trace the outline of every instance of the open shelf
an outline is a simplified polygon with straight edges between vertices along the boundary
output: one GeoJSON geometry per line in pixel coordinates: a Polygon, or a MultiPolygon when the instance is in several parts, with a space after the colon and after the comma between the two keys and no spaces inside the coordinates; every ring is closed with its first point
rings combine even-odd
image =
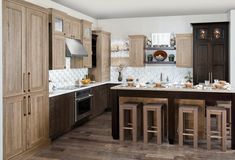
{"type": "Polygon", "coordinates": [[[176,64],[176,61],[153,61],[149,62],[147,61],[144,63],[149,64],[176,64]]]}
{"type": "Polygon", "coordinates": [[[146,47],[145,50],[174,50],[177,48],[175,47],[146,47]]]}

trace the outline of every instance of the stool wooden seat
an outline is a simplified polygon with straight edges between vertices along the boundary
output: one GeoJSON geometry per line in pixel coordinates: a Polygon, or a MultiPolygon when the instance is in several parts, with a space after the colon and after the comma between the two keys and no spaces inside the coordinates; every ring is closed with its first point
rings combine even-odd
{"type": "Polygon", "coordinates": [[[183,106],[179,106],[179,126],[178,130],[179,138],[179,145],[182,146],[183,146],[184,136],[192,136],[193,138],[194,148],[198,148],[198,106],[191,106],[181,105],[183,106]],[[193,128],[191,129],[189,128],[185,128],[184,123],[184,114],[193,114],[193,128]]]}
{"type": "Polygon", "coordinates": [[[211,148],[211,138],[217,139],[221,139],[222,147],[222,151],[226,151],[226,119],[226,109],[221,107],[207,107],[206,111],[207,115],[207,149],[210,150],[211,148]],[[221,119],[221,123],[218,125],[222,125],[221,126],[217,128],[221,128],[221,132],[220,130],[216,131],[212,131],[211,128],[211,115],[215,115],[220,117],[221,119]]]}
{"type": "Polygon", "coordinates": [[[148,103],[150,104],[145,104],[143,108],[143,114],[144,124],[143,122],[144,128],[144,143],[148,143],[149,135],[149,133],[152,133],[157,135],[157,144],[161,144],[162,142],[162,129],[163,131],[162,122],[162,118],[164,114],[162,114],[162,108],[164,104],[148,103]],[[151,118],[153,118],[152,123],[154,124],[149,124],[150,117],[151,118]],[[153,112],[153,117],[151,117],[149,116],[149,112],[153,112]]]}
{"type": "MultiPolygon", "coordinates": [[[[226,109],[226,117],[227,115],[226,124],[226,131],[227,131],[226,133],[229,138],[231,138],[231,127],[232,123],[231,114],[231,101],[216,101],[216,106],[218,107],[222,107],[226,109]]],[[[222,126],[219,124],[222,122],[220,121],[221,119],[222,118],[218,118],[218,126],[222,126]]]]}
{"type": "Polygon", "coordinates": [[[137,136],[138,138],[141,134],[142,126],[142,112],[143,104],[141,103],[127,102],[125,103],[120,105],[119,108],[119,125],[120,141],[124,141],[125,137],[125,131],[129,130],[130,131],[132,132],[132,140],[133,142],[137,142],[137,136]],[[139,129],[139,133],[138,131],[139,129]],[[130,113],[127,113],[128,112],[130,113]]]}

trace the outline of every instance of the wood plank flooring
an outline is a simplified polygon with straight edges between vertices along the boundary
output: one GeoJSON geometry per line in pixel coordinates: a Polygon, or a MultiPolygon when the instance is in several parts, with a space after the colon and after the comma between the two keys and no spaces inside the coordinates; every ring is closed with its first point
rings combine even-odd
{"type": "MultiPolygon", "coordinates": [[[[199,145],[199,149],[195,150],[190,146],[179,147],[178,145],[170,145],[166,143],[161,145],[151,144],[143,144],[143,142],[139,142],[133,145],[131,142],[126,142],[122,144],[118,141],[112,139],[111,134],[111,113],[105,112],[104,114],[96,118],[77,128],[53,142],[52,142],[51,146],[47,147],[28,159],[29,160],[235,160],[235,151],[229,150],[225,152],[220,151],[219,148],[208,151],[206,149],[206,144],[199,145]]],[[[214,144],[214,148],[218,145],[214,144]]]]}

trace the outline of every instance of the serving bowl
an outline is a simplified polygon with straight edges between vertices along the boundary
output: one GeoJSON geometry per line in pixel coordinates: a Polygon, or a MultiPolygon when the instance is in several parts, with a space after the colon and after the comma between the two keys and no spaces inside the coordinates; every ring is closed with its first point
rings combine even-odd
{"type": "Polygon", "coordinates": [[[162,50],[157,50],[159,51],[154,52],[153,57],[158,61],[164,61],[167,57],[167,53],[166,52],[162,50]]]}

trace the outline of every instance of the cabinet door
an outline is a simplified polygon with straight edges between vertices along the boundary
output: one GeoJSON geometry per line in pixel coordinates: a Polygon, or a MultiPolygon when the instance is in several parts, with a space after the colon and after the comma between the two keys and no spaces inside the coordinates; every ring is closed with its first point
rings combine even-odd
{"type": "Polygon", "coordinates": [[[129,50],[129,56],[130,66],[135,67],[143,67],[144,65],[144,50],[145,40],[145,36],[129,36],[129,44],[130,42],[129,47],[130,45],[129,50]]]}
{"type": "Polygon", "coordinates": [[[177,34],[176,37],[176,66],[179,67],[192,67],[193,65],[193,49],[192,34],[177,34]]]}
{"type": "Polygon", "coordinates": [[[24,96],[19,96],[17,97],[16,97],[4,99],[4,146],[4,150],[5,154],[4,155],[6,159],[8,159],[26,150],[26,117],[27,113],[26,108],[26,97],[24,96]]]}
{"type": "Polygon", "coordinates": [[[211,25],[213,26],[211,29],[212,33],[211,50],[212,50],[211,57],[212,58],[211,67],[212,80],[215,79],[229,81],[228,76],[228,40],[228,23],[223,23],[219,24],[211,25]]]}
{"type": "Polygon", "coordinates": [[[80,31],[81,33],[81,28],[80,21],[76,19],[75,18],[72,22],[71,20],[71,26],[70,31],[73,36],[73,38],[77,39],[81,39],[81,35],[80,31]]]}
{"type": "Polygon", "coordinates": [[[102,34],[102,40],[101,45],[102,43],[101,52],[101,62],[102,60],[101,65],[102,72],[101,70],[102,77],[102,80],[100,81],[109,81],[110,79],[110,53],[111,55],[110,48],[110,34],[102,34]]]}
{"type": "Polygon", "coordinates": [[[63,36],[65,35],[65,18],[66,14],[62,12],[58,11],[54,9],[52,9],[52,28],[53,34],[55,34],[63,36]]]}
{"type": "Polygon", "coordinates": [[[91,110],[92,114],[92,117],[95,117],[103,113],[107,107],[107,97],[108,99],[107,89],[106,85],[101,85],[103,86],[99,86],[92,88],[93,99],[92,100],[92,106],[91,110]]]}
{"type": "Polygon", "coordinates": [[[39,92],[31,94],[26,98],[28,98],[28,102],[27,106],[28,110],[28,120],[27,118],[28,127],[27,144],[28,148],[30,148],[39,144],[44,141],[48,138],[48,120],[46,120],[50,117],[48,115],[49,109],[46,102],[48,101],[46,99],[47,97],[45,93],[46,92],[39,92]]]}
{"type": "Polygon", "coordinates": [[[64,69],[65,67],[65,40],[64,36],[54,35],[53,34],[52,53],[52,69],[64,69]]]}
{"type": "Polygon", "coordinates": [[[83,42],[83,46],[84,46],[88,54],[88,56],[87,57],[83,57],[83,67],[90,68],[92,68],[92,51],[91,46],[92,48],[91,41],[84,40],[83,42]]]}
{"type": "Polygon", "coordinates": [[[53,139],[55,139],[62,135],[64,133],[70,130],[74,124],[75,122],[75,113],[74,109],[75,97],[74,93],[71,93],[67,94],[50,98],[50,116],[49,114],[50,122],[50,137],[53,139]]]}
{"type": "Polygon", "coordinates": [[[81,39],[81,34],[80,36],[81,31],[81,27],[80,22],[79,20],[73,17],[69,16],[67,16],[65,21],[64,22],[65,26],[64,24],[65,35],[66,37],[76,39],[81,39]]]}
{"type": "Polygon", "coordinates": [[[4,97],[7,97],[16,95],[20,95],[24,93],[24,90],[26,93],[26,84],[24,84],[26,76],[26,41],[26,25],[26,9],[23,7],[19,5],[9,2],[5,1],[6,8],[4,8],[4,30],[3,34],[4,38],[3,49],[4,49],[3,56],[3,87],[4,97]]]}
{"type": "Polygon", "coordinates": [[[83,37],[82,35],[82,40],[84,40],[91,41],[92,37],[91,26],[92,28],[92,23],[84,20],[81,21],[82,29],[82,33],[83,37]]]}
{"type": "Polygon", "coordinates": [[[72,38],[71,27],[72,27],[71,20],[70,19],[66,17],[66,19],[64,21],[64,35],[68,38],[72,38]]]}
{"type": "Polygon", "coordinates": [[[194,45],[194,57],[193,55],[194,62],[193,67],[194,65],[193,78],[193,82],[196,84],[200,83],[204,83],[206,81],[204,80],[209,80],[209,75],[210,59],[210,55],[211,49],[210,44],[206,43],[197,43],[195,44],[194,45]]]}
{"type": "Polygon", "coordinates": [[[28,79],[28,91],[32,92],[41,91],[47,90],[48,72],[48,52],[49,54],[48,47],[48,23],[47,14],[46,14],[42,12],[30,9],[27,9],[27,65],[28,75],[27,73],[28,79]]]}

